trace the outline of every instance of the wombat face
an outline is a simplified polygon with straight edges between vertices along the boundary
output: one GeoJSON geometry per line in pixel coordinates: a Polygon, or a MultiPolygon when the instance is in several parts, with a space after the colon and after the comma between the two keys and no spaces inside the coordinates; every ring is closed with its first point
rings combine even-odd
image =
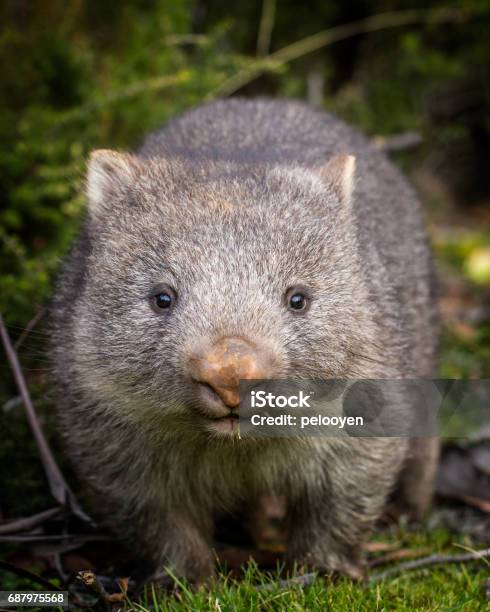
{"type": "Polygon", "coordinates": [[[120,410],[129,419],[164,423],[219,435],[236,432],[235,416],[239,407],[238,380],[248,378],[322,378],[355,375],[353,357],[362,342],[363,295],[350,211],[354,158],[340,155],[320,169],[248,168],[245,175],[231,166],[215,168],[188,166],[174,160],[146,160],[102,150],[91,155],[87,183],[89,205],[88,234],[90,241],[84,284],[75,300],[74,358],[88,388],[120,410]]]}

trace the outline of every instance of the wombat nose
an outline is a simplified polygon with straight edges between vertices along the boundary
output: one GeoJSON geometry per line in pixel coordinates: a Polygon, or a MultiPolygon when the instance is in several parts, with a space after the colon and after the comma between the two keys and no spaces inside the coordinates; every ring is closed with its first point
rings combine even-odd
{"type": "Polygon", "coordinates": [[[240,402],[239,387],[239,381],[246,379],[261,379],[268,378],[270,372],[269,361],[265,354],[245,340],[238,338],[223,338],[215,344],[209,350],[199,357],[195,357],[190,359],[192,376],[197,382],[208,386],[220,397],[224,404],[230,408],[237,408],[240,402]]]}

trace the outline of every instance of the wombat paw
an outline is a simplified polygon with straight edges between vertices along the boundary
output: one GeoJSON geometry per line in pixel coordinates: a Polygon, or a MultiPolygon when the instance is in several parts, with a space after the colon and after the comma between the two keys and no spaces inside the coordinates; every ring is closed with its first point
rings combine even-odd
{"type": "Polygon", "coordinates": [[[312,567],[322,574],[333,575],[333,577],[346,577],[354,581],[359,581],[364,579],[365,575],[365,567],[359,560],[335,557],[329,559],[324,563],[317,563],[312,567]]]}
{"type": "Polygon", "coordinates": [[[340,561],[334,569],[335,573],[349,578],[355,581],[359,581],[364,579],[365,575],[365,567],[360,562],[356,561],[344,560],[346,561],[340,561]]]}
{"type": "Polygon", "coordinates": [[[304,564],[309,571],[316,571],[322,574],[343,577],[347,577],[353,580],[358,581],[364,579],[365,575],[365,566],[362,560],[356,555],[351,556],[332,554],[321,555],[307,554],[304,564]]]}

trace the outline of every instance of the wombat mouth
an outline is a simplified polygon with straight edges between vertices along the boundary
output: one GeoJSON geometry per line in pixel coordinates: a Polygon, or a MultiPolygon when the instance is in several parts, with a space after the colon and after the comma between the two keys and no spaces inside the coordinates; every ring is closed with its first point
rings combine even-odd
{"type": "Polygon", "coordinates": [[[222,417],[214,418],[209,418],[210,425],[210,429],[215,433],[227,435],[233,435],[239,433],[239,414],[230,412],[228,415],[222,417]]]}

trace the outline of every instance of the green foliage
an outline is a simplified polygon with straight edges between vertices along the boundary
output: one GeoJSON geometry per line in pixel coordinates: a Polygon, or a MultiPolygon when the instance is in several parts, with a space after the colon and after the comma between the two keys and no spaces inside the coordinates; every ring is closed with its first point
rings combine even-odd
{"type": "MultiPolygon", "coordinates": [[[[186,610],[234,612],[240,610],[280,611],[284,610],[309,611],[348,611],[383,610],[411,611],[484,610],[486,605],[483,586],[486,573],[484,569],[478,571],[459,566],[447,566],[440,568],[432,568],[424,573],[406,573],[397,578],[384,581],[369,587],[346,580],[319,579],[307,588],[295,587],[257,590],[255,585],[269,583],[278,577],[273,574],[260,573],[254,565],[250,563],[243,581],[235,581],[223,575],[212,590],[201,589],[193,592],[181,581],[178,597],[166,596],[150,590],[142,603],[133,602],[125,609],[141,612],[152,610],[159,612],[178,612],[186,610]]],[[[436,545],[435,539],[426,538],[433,549],[436,545]]]]}
{"type": "Polygon", "coordinates": [[[134,147],[146,132],[157,127],[170,117],[197,103],[240,63],[240,57],[231,52],[221,54],[219,48],[226,33],[226,24],[217,24],[187,50],[184,42],[190,28],[191,4],[185,0],[180,2],[124,3],[120,11],[114,3],[96,10],[90,3],[75,22],[70,10],[83,10],[75,1],[62,8],[56,1],[30,7],[27,26],[12,17],[0,36],[0,61],[6,69],[0,94],[0,182],[3,203],[0,212],[0,308],[9,322],[26,322],[49,296],[60,256],[66,252],[83,214],[82,179],[87,151],[97,147],[134,147]],[[48,33],[42,15],[43,11],[50,20],[48,33]]]}
{"type": "Polygon", "coordinates": [[[440,372],[441,377],[450,379],[469,378],[479,378],[486,379],[490,378],[490,325],[484,325],[479,328],[471,338],[465,338],[460,336],[449,329],[445,330],[442,340],[442,356],[440,372]]]}
{"type": "MultiPolygon", "coordinates": [[[[398,576],[368,586],[343,579],[320,578],[306,588],[298,586],[257,590],[256,585],[278,581],[277,572],[261,572],[253,562],[248,565],[243,579],[239,581],[232,578],[223,570],[219,581],[209,589],[192,590],[180,580],[178,597],[165,595],[149,588],[141,602],[133,602],[126,608],[142,612],[153,610],[160,612],[179,612],[185,610],[234,612],[240,610],[278,611],[282,610],[335,611],[395,610],[400,611],[420,611],[475,610],[484,609],[486,603],[484,587],[488,567],[483,560],[482,565],[446,565],[427,568],[413,572],[403,572],[398,576]]],[[[384,543],[390,543],[397,548],[419,551],[421,558],[429,553],[457,554],[472,547],[470,541],[463,536],[456,536],[440,526],[430,529],[424,527],[413,530],[400,526],[392,529],[390,534],[384,533],[378,536],[384,543]]],[[[373,575],[377,570],[371,569],[369,575],[373,575]]]]}
{"type": "MultiPolygon", "coordinates": [[[[371,610],[388,611],[456,611],[485,609],[486,602],[484,588],[488,567],[484,560],[481,565],[445,565],[426,568],[412,572],[404,571],[398,576],[368,586],[345,579],[320,578],[306,588],[299,586],[258,590],[255,586],[278,581],[277,572],[261,572],[253,562],[249,563],[242,581],[234,580],[223,570],[219,581],[209,589],[192,590],[180,580],[178,596],[167,596],[150,588],[140,602],[131,602],[126,609],[141,612],[152,610],[159,612],[178,612],[186,610],[234,612],[240,610],[280,611],[284,610],[311,611],[359,611],[371,610]]],[[[401,526],[392,529],[392,533],[379,536],[383,542],[389,542],[396,547],[419,552],[421,557],[429,554],[457,554],[472,547],[467,538],[455,535],[443,528],[409,530],[401,526]]],[[[370,576],[379,571],[374,569],[369,572],[370,576]]]]}

